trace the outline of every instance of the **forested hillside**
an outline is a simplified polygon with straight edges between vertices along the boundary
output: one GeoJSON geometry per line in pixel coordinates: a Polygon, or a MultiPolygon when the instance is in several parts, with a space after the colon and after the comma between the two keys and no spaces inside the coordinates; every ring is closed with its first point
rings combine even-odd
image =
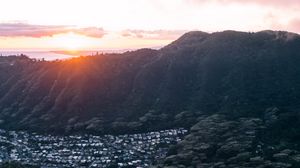
{"type": "Polygon", "coordinates": [[[191,127],[199,116],[219,113],[233,120],[242,117],[257,117],[263,119],[267,116],[268,109],[276,109],[276,117],[293,118],[293,124],[299,124],[300,87],[300,35],[286,32],[266,31],[254,33],[226,31],[215,33],[189,32],[170,44],[159,50],[145,49],[119,54],[107,54],[83,57],[60,61],[37,61],[24,57],[0,57],[0,127],[12,129],[23,129],[37,131],[45,131],[61,133],[79,132],[118,133],[155,130],[177,127],[191,127]]]}

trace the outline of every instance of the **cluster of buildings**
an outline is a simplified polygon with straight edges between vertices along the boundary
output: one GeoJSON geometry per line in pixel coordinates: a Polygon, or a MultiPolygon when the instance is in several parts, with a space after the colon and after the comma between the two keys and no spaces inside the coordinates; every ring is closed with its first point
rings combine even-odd
{"type": "Polygon", "coordinates": [[[187,132],[187,130],[180,128],[139,134],[111,135],[96,136],[94,135],[76,135],[62,136],[44,135],[19,131],[10,131],[0,130],[0,162],[11,161],[15,161],[26,164],[37,165],[43,167],[127,167],[148,167],[153,163],[166,155],[169,146],[180,141],[187,132]]]}

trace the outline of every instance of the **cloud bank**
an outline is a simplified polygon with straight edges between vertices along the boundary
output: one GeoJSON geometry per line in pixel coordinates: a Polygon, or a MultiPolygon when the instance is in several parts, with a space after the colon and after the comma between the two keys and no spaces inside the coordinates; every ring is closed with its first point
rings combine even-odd
{"type": "MultiPolygon", "coordinates": [[[[5,37],[30,37],[37,38],[53,36],[59,34],[63,34],[71,32],[89,37],[97,38],[101,38],[105,35],[112,32],[106,32],[103,28],[95,27],[76,28],[76,27],[60,25],[36,25],[21,23],[0,23],[0,36],[5,37]]],[[[172,40],[177,38],[188,31],[186,30],[142,30],[129,29],[125,30],[116,32],[123,37],[134,38],[146,39],[151,40],[172,40]]]]}
{"type": "Polygon", "coordinates": [[[59,26],[47,25],[34,25],[22,23],[0,23],[0,36],[5,37],[32,37],[37,38],[56,35],[57,34],[62,34],[72,32],[82,35],[90,37],[98,38],[102,38],[105,34],[105,32],[102,28],[92,27],[82,28],[78,28],[70,26],[63,26],[57,25],[59,26]]]}

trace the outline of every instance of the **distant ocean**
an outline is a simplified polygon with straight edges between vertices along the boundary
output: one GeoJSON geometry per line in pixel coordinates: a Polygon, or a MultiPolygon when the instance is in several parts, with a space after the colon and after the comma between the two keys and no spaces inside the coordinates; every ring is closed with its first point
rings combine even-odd
{"type": "Polygon", "coordinates": [[[5,56],[15,55],[19,55],[23,54],[31,58],[40,59],[51,60],[62,59],[66,59],[75,57],[77,56],[72,55],[62,54],[53,52],[45,51],[0,51],[0,55],[5,56]]]}
{"type": "Polygon", "coordinates": [[[48,61],[60,59],[64,59],[73,58],[82,55],[86,56],[87,55],[94,55],[97,53],[120,53],[128,51],[130,51],[133,49],[120,49],[118,50],[108,50],[90,51],[82,51],[78,52],[78,55],[70,54],[66,53],[68,52],[58,51],[1,51],[0,49],[0,56],[20,55],[23,54],[29,57],[29,58],[42,59],[48,60],[48,61]]]}

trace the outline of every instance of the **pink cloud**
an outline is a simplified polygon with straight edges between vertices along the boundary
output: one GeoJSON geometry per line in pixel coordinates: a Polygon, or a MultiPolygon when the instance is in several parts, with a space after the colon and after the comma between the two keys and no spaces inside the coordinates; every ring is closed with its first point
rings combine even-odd
{"type": "Polygon", "coordinates": [[[299,6],[300,3],[299,0],[186,0],[190,3],[195,4],[200,4],[213,2],[229,4],[232,3],[237,3],[241,4],[250,3],[265,6],[285,7],[295,6],[299,6]]]}
{"type": "Polygon", "coordinates": [[[278,20],[281,20],[277,18],[280,18],[272,13],[269,13],[269,14],[265,16],[264,21],[269,25],[271,29],[278,30],[288,31],[293,32],[300,33],[300,17],[296,18],[287,19],[289,20],[285,23],[282,23],[278,20]]]}
{"type": "MultiPolygon", "coordinates": [[[[245,0],[249,3],[254,3],[265,6],[273,6],[280,7],[295,6],[295,5],[298,6],[299,4],[299,0],[245,0]]],[[[237,2],[242,2],[240,1],[234,0],[237,2]]]]}
{"type": "Polygon", "coordinates": [[[300,18],[295,18],[297,19],[294,19],[290,21],[288,26],[290,30],[296,32],[300,33],[300,18]]]}
{"type": "Polygon", "coordinates": [[[9,37],[21,37],[19,36],[28,37],[32,37],[37,38],[47,36],[52,36],[57,34],[61,34],[70,32],[74,32],[83,35],[91,37],[100,38],[104,36],[105,35],[105,31],[101,28],[92,27],[82,28],[77,28],[70,26],[56,25],[35,25],[20,23],[0,23],[0,36],[9,37]]]}
{"type": "Polygon", "coordinates": [[[184,30],[154,30],[150,31],[146,30],[125,30],[121,32],[121,35],[124,37],[130,37],[146,39],[150,39],[165,40],[173,40],[179,37],[186,32],[188,31],[184,30]]]}

